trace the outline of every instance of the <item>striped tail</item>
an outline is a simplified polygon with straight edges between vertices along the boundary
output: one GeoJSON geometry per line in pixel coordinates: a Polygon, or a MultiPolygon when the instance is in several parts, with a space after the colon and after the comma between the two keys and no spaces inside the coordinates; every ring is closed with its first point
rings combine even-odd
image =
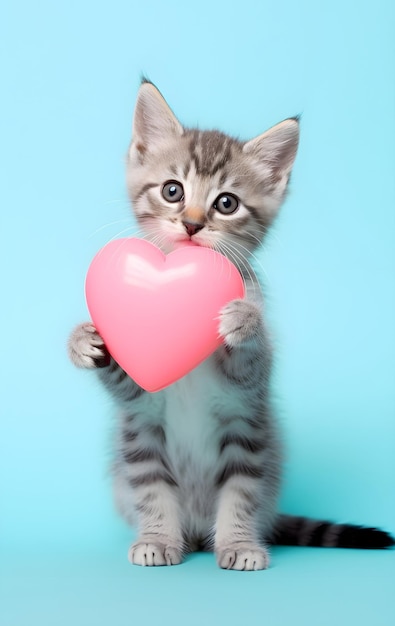
{"type": "Polygon", "coordinates": [[[271,543],[277,545],[351,548],[366,549],[384,549],[395,545],[395,539],[388,533],[379,529],[349,524],[338,524],[327,521],[308,519],[310,518],[285,515],[280,515],[277,521],[271,543]]]}

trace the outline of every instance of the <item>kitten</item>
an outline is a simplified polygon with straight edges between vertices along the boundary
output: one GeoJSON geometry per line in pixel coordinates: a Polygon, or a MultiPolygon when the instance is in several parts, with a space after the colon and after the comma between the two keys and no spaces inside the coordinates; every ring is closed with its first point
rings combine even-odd
{"type": "Polygon", "coordinates": [[[134,383],[109,355],[102,340],[91,323],[82,324],[75,329],[69,341],[69,353],[76,366],[96,369],[102,382],[120,407],[114,465],[114,494],[119,511],[129,523],[138,525],[139,537],[129,550],[130,562],[141,565],[172,565],[180,563],[185,553],[197,549],[214,550],[220,567],[239,570],[259,570],[269,567],[268,545],[272,543],[353,547],[385,547],[393,544],[392,538],[383,531],[280,515],[276,507],[281,479],[282,447],[269,393],[272,356],[270,341],[262,313],[263,301],[258,281],[247,260],[260,245],[284,198],[298,145],[299,125],[297,118],[289,118],[249,142],[241,142],[219,132],[186,129],[180,124],[155,86],[143,80],[138,96],[134,117],[133,136],[127,163],[127,183],[136,218],[146,237],[168,252],[181,243],[191,240],[198,245],[212,248],[224,254],[237,265],[246,283],[246,299],[232,301],[220,312],[219,327],[224,345],[191,373],[161,392],[149,394],[134,383]]]}

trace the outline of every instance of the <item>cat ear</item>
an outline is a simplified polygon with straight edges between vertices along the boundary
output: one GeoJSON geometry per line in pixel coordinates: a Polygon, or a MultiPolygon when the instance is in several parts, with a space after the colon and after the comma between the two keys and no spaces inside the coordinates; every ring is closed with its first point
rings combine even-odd
{"type": "Polygon", "coordinates": [[[155,149],[156,146],[161,145],[171,136],[183,135],[183,128],[173,113],[158,89],[150,82],[144,81],[139,89],[135,110],[133,124],[133,137],[131,147],[137,149],[141,156],[148,150],[155,149]]]}
{"type": "Polygon", "coordinates": [[[287,181],[293,165],[297,150],[299,138],[299,123],[298,118],[290,118],[276,125],[264,133],[244,144],[243,149],[244,152],[256,158],[268,172],[270,177],[273,182],[279,181],[285,178],[287,181]]]}

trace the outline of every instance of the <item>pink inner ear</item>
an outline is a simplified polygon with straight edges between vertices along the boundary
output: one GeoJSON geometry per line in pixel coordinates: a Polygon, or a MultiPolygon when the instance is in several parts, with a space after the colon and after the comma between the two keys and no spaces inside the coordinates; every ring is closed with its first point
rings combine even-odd
{"type": "Polygon", "coordinates": [[[246,143],[243,148],[244,152],[253,154],[257,159],[261,159],[264,164],[269,167],[273,167],[279,177],[290,172],[296,155],[299,139],[299,124],[297,118],[291,118],[281,122],[262,134],[246,143]]]}
{"type": "Polygon", "coordinates": [[[113,357],[135,382],[148,391],[158,391],[171,384],[186,374],[208,357],[221,345],[218,329],[218,316],[221,309],[231,300],[244,297],[244,282],[235,266],[226,258],[215,251],[188,243],[166,256],[152,244],[138,239],[122,239],[108,243],[93,259],[86,278],[86,299],[93,322],[113,357]]]}

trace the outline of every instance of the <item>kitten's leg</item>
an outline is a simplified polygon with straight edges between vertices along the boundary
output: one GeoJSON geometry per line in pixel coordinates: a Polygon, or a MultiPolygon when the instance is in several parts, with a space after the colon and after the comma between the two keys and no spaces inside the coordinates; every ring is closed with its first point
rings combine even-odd
{"type": "MultiPolygon", "coordinates": [[[[122,457],[117,466],[114,489],[116,501],[121,513],[130,523],[134,523],[137,515],[140,534],[136,543],[129,549],[129,558],[132,563],[143,565],[173,565],[182,562],[183,543],[178,513],[178,502],[176,496],[177,487],[166,462],[164,450],[164,433],[160,426],[142,427],[135,424],[133,414],[124,418],[125,427],[122,434],[120,444],[122,457]]],[[[115,398],[128,406],[130,402],[142,397],[139,402],[144,402],[143,391],[119,366],[109,355],[102,339],[91,322],[87,322],[76,327],[69,339],[69,355],[74,364],[78,367],[89,369],[97,368],[100,379],[115,398]]]]}
{"type": "Polygon", "coordinates": [[[125,507],[135,511],[138,519],[139,537],[129,550],[129,559],[132,563],[140,565],[174,565],[181,562],[184,546],[180,522],[179,505],[177,497],[178,488],[166,457],[164,429],[159,425],[139,425],[139,416],[131,416],[125,423],[120,453],[120,470],[122,477],[122,490],[118,479],[118,503],[121,495],[124,505],[122,511],[125,517],[125,507]]]}
{"type": "Polygon", "coordinates": [[[70,336],[68,344],[68,350],[70,358],[77,367],[85,369],[97,369],[99,377],[106,388],[116,399],[128,402],[134,400],[144,393],[144,392],[124,371],[109,354],[102,339],[91,322],[87,322],[77,326],[73,331],[70,336]]]}
{"type": "Polygon", "coordinates": [[[255,387],[258,394],[266,391],[270,375],[272,359],[272,351],[259,307],[253,302],[242,299],[232,301],[221,310],[219,331],[224,340],[225,346],[216,352],[223,372],[231,382],[239,386],[241,391],[245,390],[251,395],[251,388],[255,387]]]}
{"type": "MultiPolygon", "coordinates": [[[[266,548],[260,543],[257,515],[262,506],[262,489],[258,478],[247,477],[238,472],[245,470],[247,466],[238,461],[238,463],[229,463],[223,471],[223,475],[230,474],[221,490],[217,516],[215,536],[215,551],[219,566],[225,569],[246,570],[257,570],[266,569],[269,564],[269,554],[266,548]]],[[[257,474],[260,471],[256,467],[257,474]]]]}
{"type": "MultiPolygon", "coordinates": [[[[217,486],[221,488],[217,516],[215,538],[215,550],[220,567],[229,569],[246,570],[267,569],[269,562],[268,550],[261,544],[262,518],[266,519],[268,526],[274,514],[275,495],[278,479],[278,470],[274,455],[265,447],[269,442],[265,440],[265,419],[271,419],[261,412],[261,416],[252,416],[257,422],[249,426],[255,429],[255,436],[250,432],[250,439],[245,436],[227,436],[221,471],[217,477],[217,486]],[[256,445],[260,437],[262,442],[262,446],[256,445]],[[270,482],[270,488],[266,489],[266,480],[270,482]]],[[[243,300],[234,300],[221,311],[220,332],[225,342],[225,347],[217,353],[223,373],[232,386],[237,386],[240,394],[246,398],[246,406],[262,407],[266,396],[271,364],[271,353],[259,308],[253,303],[243,300]]],[[[273,450],[276,445],[273,439],[273,450]]],[[[247,426],[243,433],[248,432],[247,426]]]]}
{"type": "Polygon", "coordinates": [[[182,561],[184,549],[178,513],[178,503],[171,487],[152,474],[144,476],[147,481],[155,479],[158,484],[144,486],[139,484],[135,491],[139,520],[139,536],[135,543],[130,547],[128,555],[130,562],[137,565],[148,566],[177,565],[182,561]]]}

